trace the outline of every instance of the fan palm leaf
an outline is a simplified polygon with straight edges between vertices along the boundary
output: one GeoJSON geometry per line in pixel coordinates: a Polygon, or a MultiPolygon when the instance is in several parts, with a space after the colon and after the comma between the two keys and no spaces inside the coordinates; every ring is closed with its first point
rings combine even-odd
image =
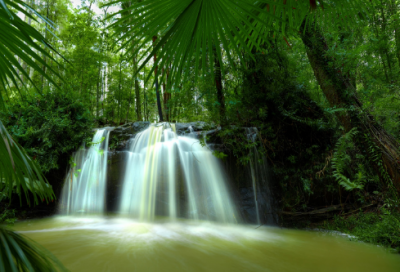
{"type": "MultiPolygon", "coordinates": [[[[21,14],[29,18],[34,21],[40,19],[46,23],[50,28],[54,28],[51,22],[41,16],[31,7],[21,0],[0,0],[0,84],[5,90],[12,82],[18,90],[20,83],[24,84],[20,74],[34,84],[28,74],[22,67],[17,58],[19,58],[37,72],[51,82],[55,84],[51,77],[41,67],[47,67],[47,70],[53,72],[57,77],[58,75],[46,62],[43,58],[43,56],[57,63],[45,48],[49,49],[57,53],[46,41],[43,35],[30,25],[22,20],[19,15],[21,14]]],[[[10,198],[13,191],[20,196],[25,195],[28,204],[30,204],[32,194],[34,204],[38,204],[39,200],[48,201],[54,199],[54,194],[50,186],[45,179],[39,168],[33,160],[29,158],[23,148],[16,143],[9,134],[0,121],[0,133],[1,137],[0,144],[0,192],[10,198]]],[[[0,93],[0,108],[4,108],[4,103],[3,98],[0,93]]]]}
{"type": "Polygon", "coordinates": [[[165,67],[172,65],[169,79],[175,83],[179,82],[189,69],[194,66],[196,76],[199,72],[206,73],[213,73],[213,65],[215,57],[222,61],[223,55],[233,66],[237,60],[241,60],[243,53],[253,58],[253,50],[260,51],[263,44],[268,44],[271,38],[280,36],[287,41],[286,36],[297,34],[302,23],[312,12],[321,23],[331,24],[352,25],[357,22],[359,14],[367,12],[365,3],[361,0],[334,0],[330,1],[314,0],[238,0],[145,0],[141,1],[127,0],[118,0],[107,5],[120,4],[126,8],[110,16],[115,17],[115,22],[110,26],[116,29],[115,38],[120,50],[138,55],[142,64],[139,70],[143,68],[157,52],[158,57],[152,70],[158,66],[165,67]],[[158,35],[162,37],[154,48],[145,45],[151,42],[152,37],[158,35]],[[126,2],[131,2],[131,5],[122,5],[126,2]],[[135,39],[136,43],[131,43],[135,39]]]}
{"type": "Polygon", "coordinates": [[[66,271],[63,265],[48,251],[43,247],[31,240],[19,234],[0,226],[0,272],[33,272],[38,271],[47,272],[66,271]]]}
{"type": "MultiPolygon", "coordinates": [[[[46,74],[39,65],[46,67],[56,75],[58,74],[50,68],[40,55],[55,61],[41,45],[54,51],[38,31],[20,19],[14,11],[18,12],[34,20],[36,19],[27,11],[34,13],[48,24],[52,25],[39,15],[30,7],[21,0],[0,0],[0,84],[4,89],[12,83],[19,90],[19,83],[24,83],[19,73],[33,83],[26,71],[22,68],[17,58],[18,57],[50,82],[54,83],[51,77],[46,74]]],[[[0,197],[7,196],[11,199],[12,193],[16,193],[20,196],[25,195],[27,203],[30,204],[32,195],[34,204],[38,204],[40,200],[45,201],[54,200],[54,193],[51,187],[47,182],[36,163],[30,159],[22,147],[14,141],[0,120],[0,197]]],[[[52,254],[34,242],[18,234],[0,226],[0,272],[35,271],[66,271],[64,267],[52,254]]],[[[0,108],[4,109],[4,100],[0,93],[0,108]]]]}
{"type": "Polygon", "coordinates": [[[1,138],[0,143],[0,192],[6,195],[10,198],[12,193],[16,193],[19,195],[25,195],[27,203],[31,205],[31,200],[30,195],[32,195],[34,204],[38,204],[40,200],[47,202],[54,199],[54,194],[51,187],[47,182],[36,163],[30,158],[19,144],[13,140],[1,122],[0,123],[0,134],[1,138]]]}
{"type": "MultiPolygon", "coordinates": [[[[41,16],[22,0],[0,0],[0,84],[5,90],[11,83],[20,91],[19,83],[24,84],[21,75],[34,85],[28,74],[17,59],[18,57],[29,66],[36,71],[50,82],[56,85],[52,78],[41,68],[44,67],[58,77],[58,73],[51,68],[43,58],[44,56],[56,63],[58,62],[48,53],[48,49],[58,54],[46,40],[44,36],[32,26],[22,20],[16,13],[17,12],[37,22],[37,18],[43,21],[48,26],[47,31],[54,27],[51,22],[41,16]]],[[[4,99],[0,94],[0,108],[4,108],[4,99]]]]}

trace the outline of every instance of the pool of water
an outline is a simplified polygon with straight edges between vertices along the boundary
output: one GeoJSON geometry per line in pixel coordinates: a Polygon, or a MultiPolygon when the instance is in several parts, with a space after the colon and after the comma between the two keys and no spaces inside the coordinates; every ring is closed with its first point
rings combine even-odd
{"type": "Polygon", "coordinates": [[[348,241],[342,237],[337,237],[323,233],[280,229],[279,228],[238,225],[220,225],[207,222],[195,223],[190,221],[145,223],[127,219],[111,217],[53,217],[51,218],[18,222],[13,229],[38,242],[57,256],[70,271],[98,272],[103,271],[150,271],[191,271],[195,272],[206,271],[277,271],[307,271],[348,272],[367,271],[400,271],[400,256],[388,253],[379,247],[348,241]]]}

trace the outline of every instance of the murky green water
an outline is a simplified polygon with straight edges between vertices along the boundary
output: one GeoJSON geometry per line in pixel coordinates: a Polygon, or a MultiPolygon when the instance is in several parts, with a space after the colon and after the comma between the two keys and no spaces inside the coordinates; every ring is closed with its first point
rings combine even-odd
{"type": "Polygon", "coordinates": [[[53,218],[21,222],[15,225],[14,229],[35,240],[51,251],[72,271],[96,272],[105,271],[144,271],[148,272],[161,271],[268,271],[323,271],[348,272],[367,271],[400,271],[400,256],[387,253],[378,247],[348,241],[344,238],[317,233],[262,227],[257,229],[253,226],[218,225],[210,223],[196,224],[186,221],[175,223],[142,223],[127,219],[107,218],[54,217],[53,218]]]}

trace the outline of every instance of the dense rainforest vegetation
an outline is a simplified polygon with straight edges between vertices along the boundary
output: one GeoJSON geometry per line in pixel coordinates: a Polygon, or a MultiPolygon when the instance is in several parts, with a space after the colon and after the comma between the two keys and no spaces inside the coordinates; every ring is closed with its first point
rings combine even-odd
{"type": "Polygon", "coordinates": [[[0,55],[1,131],[4,141],[1,146],[0,222],[11,223],[17,218],[24,218],[32,209],[25,204],[51,203],[45,213],[52,214],[72,154],[84,143],[89,144],[95,127],[116,126],[135,121],[165,122],[182,122],[205,121],[210,127],[221,127],[215,136],[225,149],[214,153],[220,158],[234,157],[237,164],[247,165],[254,142],[248,141],[242,127],[257,127],[259,132],[258,150],[268,159],[271,175],[271,188],[280,225],[331,229],[353,234],[361,240],[400,249],[400,0],[350,1],[295,1],[291,0],[273,1],[187,0],[177,1],[123,0],[115,2],[100,1],[38,0],[0,0],[0,55]],[[28,168],[15,175],[15,167],[24,167],[26,155],[30,157],[28,168]],[[25,185],[28,172],[38,183],[25,185]],[[2,161],[21,155],[11,164],[2,161]]]}

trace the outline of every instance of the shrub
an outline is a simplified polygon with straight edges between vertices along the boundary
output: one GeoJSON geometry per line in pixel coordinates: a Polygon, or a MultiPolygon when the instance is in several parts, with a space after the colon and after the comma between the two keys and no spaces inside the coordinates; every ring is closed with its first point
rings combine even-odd
{"type": "Polygon", "coordinates": [[[27,151],[28,155],[40,165],[42,171],[46,173],[59,167],[59,161],[61,156],[68,156],[80,147],[84,141],[91,138],[92,132],[93,117],[91,113],[82,102],[74,101],[73,97],[60,93],[48,93],[42,96],[38,96],[30,97],[23,101],[16,101],[9,103],[7,111],[1,113],[0,117],[14,139],[27,151]]]}

